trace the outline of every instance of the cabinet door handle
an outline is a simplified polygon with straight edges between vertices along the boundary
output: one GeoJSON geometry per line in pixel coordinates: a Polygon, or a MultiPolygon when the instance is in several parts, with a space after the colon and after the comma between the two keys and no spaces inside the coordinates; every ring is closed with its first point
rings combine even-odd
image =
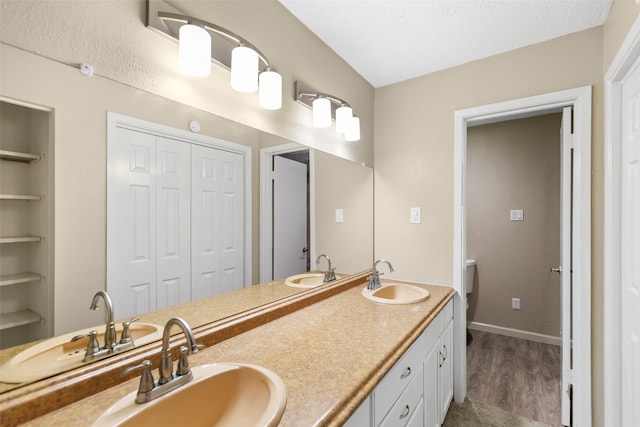
{"type": "Polygon", "coordinates": [[[443,367],[442,366],[444,362],[444,358],[442,354],[442,352],[438,351],[439,359],[440,360],[439,363],[439,367],[443,367]]]}
{"type": "Polygon", "coordinates": [[[408,377],[411,373],[411,368],[409,367],[407,367],[403,373],[402,373],[400,378],[403,379],[408,377]]]}
{"type": "Polygon", "coordinates": [[[448,350],[445,343],[444,345],[443,343],[443,346],[445,353],[443,356],[443,362],[447,359],[448,355],[448,350]]]}
{"type": "Polygon", "coordinates": [[[410,411],[410,408],[407,404],[400,415],[399,419],[401,419],[405,418],[409,415],[410,411]]]}

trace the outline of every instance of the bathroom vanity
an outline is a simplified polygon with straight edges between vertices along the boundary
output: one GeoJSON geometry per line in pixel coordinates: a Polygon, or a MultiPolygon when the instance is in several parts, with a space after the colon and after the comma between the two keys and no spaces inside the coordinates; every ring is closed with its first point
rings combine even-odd
{"type": "MultiPolygon", "coordinates": [[[[452,370],[451,325],[454,290],[446,286],[420,285],[430,292],[430,298],[414,304],[400,305],[377,303],[363,297],[362,290],[367,285],[366,276],[360,275],[357,280],[339,285],[329,296],[318,293],[308,303],[289,308],[287,313],[213,345],[207,341],[208,331],[196,331],[196,340],[206,343],[208,347],[190,356],[192,367],[214,363],[242,363],[258,365],[275,372],[285,384],[287,396],[286,408],[279,426],[331,425],[407,425],[405,420],[412,419],[412,425],[439,425],[451,399],[452,370]],[[410,412],[397,422],[392,422],[393,418],[405,414],[407,405],[410,412]],[[363,415],[365,423],[354,421],[363,415]],[[422,424],[423,417],[428,417],[429,424],[422,424]]],[[[72,425],[83,426],[90,425],[115,402],[138,388],[139,378],[132,374],[129,380],[28,422],[31,426],[72,425]]],[[[128,365],[124,359],[110,375],[116,375],[128,365]]],[[[152,360],[154,372],[157,377],[157,361],[152,360]]]]}

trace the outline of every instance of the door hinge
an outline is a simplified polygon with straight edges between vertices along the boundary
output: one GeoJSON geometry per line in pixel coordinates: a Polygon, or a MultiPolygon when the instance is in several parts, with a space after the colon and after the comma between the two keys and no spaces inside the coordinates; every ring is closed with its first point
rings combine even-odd
{"type": "Polygon", "coordinates": [[[563,370],[563,382],[568,386],[573,385],[574,381],[574,374],[572,369],[568,368],[563,370]]]}

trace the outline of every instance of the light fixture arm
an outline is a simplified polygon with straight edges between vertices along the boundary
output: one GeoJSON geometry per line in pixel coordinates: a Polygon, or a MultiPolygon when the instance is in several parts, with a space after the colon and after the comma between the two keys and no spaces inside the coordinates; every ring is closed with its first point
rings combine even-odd
{"type": "Polygon", "coordinates": [[[210,32],[212,32],[224,37],[232,42],[236,44],[250,48],[256,52],[259,58],[265,65],[263,71],[271,70],[271,66],[265,55],[254,45],[245,39],[234,33],[222,27],[200,19],[173,13],[159,11],[157,15],[161,21],[170,21],[182,24],[190,24],[199,26],[210,32]]]}
{"type": "Polygon", "coordinates": [[[343,106],[351,108],[351,105],[346,101],[342,99],[335,96],[323,93],[298,93],[298,97],[308,97],[312,100],[318,98],[326,98],[334,104],[338,106],[343,106]]]}

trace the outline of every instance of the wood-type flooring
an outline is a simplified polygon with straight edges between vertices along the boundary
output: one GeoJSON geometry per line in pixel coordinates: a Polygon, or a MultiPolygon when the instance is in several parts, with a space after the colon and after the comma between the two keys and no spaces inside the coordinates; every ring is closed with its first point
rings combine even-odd
{"type": "Polygon", "coordinates": [[[533,420],[553,426],[561,426],[561,385],[560,381],[561,367],[561,347],[474,330],[469,330],[474,339],[467,347],[467,399],[485,403],[533,420]]]}

